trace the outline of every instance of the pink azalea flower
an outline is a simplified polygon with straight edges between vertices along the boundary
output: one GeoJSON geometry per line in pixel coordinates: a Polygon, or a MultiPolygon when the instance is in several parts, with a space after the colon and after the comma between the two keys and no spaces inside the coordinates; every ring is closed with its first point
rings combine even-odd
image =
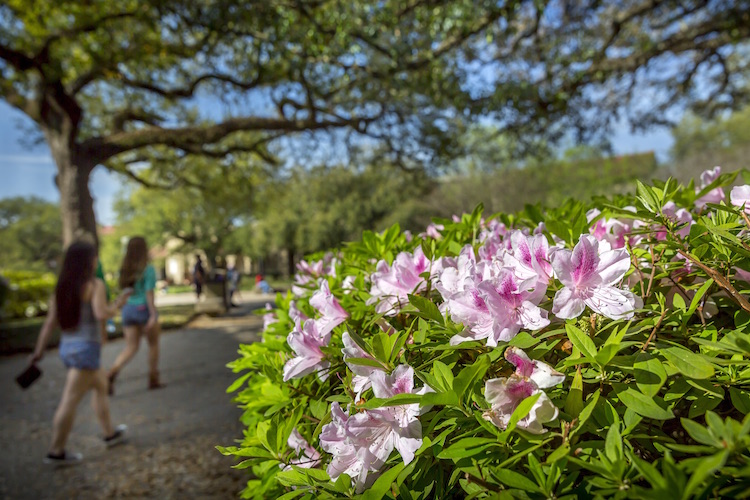
{"type": "Polygon", "coordinates": [[[327,253],[324,258],[318,261],[308,262],[304,260],[300,261],[296,266],[298,271],[295,275],[295,280],[292,286],[292,291],[294,295],[299,296],[303,295],[311,283],[316,283],[320,278],[328,276],[336,277],[336,259],[332,253],[327,253]]]}
{"type": "Polygon", "coordinates": [[[342,336],[344,347],[342,351],[344,361],[354,375],[352,381],[352,388],[355,393],[355,402],[359,401],[363,392],[371,387],[371,376],[377,371],[383,371],[382,368],[351,363],[348,360],[352,358],[360,358],[375,359],[357,345],[353,340],[348,332],[344,332],[342,336]]]}
{"type": "Polygon", "coordinates": [[[273,311],[274,309],[270,303],[266,303],[265,308],[268,312],[263,315],[263,330],[267,330],[270,325],[279,321],[273,311]]]}
{"type": "Polygon", "coordinates": [[[519,231],[514,231],[510,236],[511,250],[503,258],[503,263],[514,268],[516,276],[524,281],[522,287],[529,285],[534,289],[533,297],[529,299],[537,305],[543,298],[550,280],[553,274],[553,270],[549,261],[549,245],[545,236],[541,235],[528,236],[519,231]]]}
{"type": "Polygon", "coordinates": [[[558,416],[558,410],[547,396],[541,389],[552,387],[562,382],[565,376],[546,364],[539,361],[533,361],[521,350],[511,346],[505,353],[506,359],[516,366],[516,372],[507,378],[499,378],[488,380],[485,385],[485,397],[492,408],[484,413],[484,418],[502,429],[506,428],[513,412],[524,399],[536,394],[541,394],[527,416],[519,421],[517,426],[535,434],[541,434],[547,431],[542,424],[552,421],[558,416]]]}
{"type": "Polygon", "coordinates": [[[323,427],[319,439],[320,445],[323,450],[332,455],[332,459],[327,468],[330,478],[334,481],[342,474],[346,474],[352,478],[358,493],[364,490],[368,484],[368,473],[377,471],[383,464],[370,452],[368,446],[349,430],[350,418],[347,413],[341,409],[339,403],[335,402],[331,404],[331,422],[323,427]]]}
{"type": "MultiPolygon", "coordinates": [[[[700,198],[695,200],[695,204],[696,208],[701,209],[708,203],[713,203],[717,204],[725,199],[725,194],[722,188],[718,187],[713,189],[700,198]]],[[[700,186],[696,188],[696,194],[698,193],[717,179],[720,175],[722,167],[716,166],[712,169],[706,170],[700,174],[700,186]]]]}
{"type": "Polygon", "coordinates": [[[554,298],[552,313],[563,319],[575,318],[583,312],[586,305],[596,312],[612,319],[631,318],[636,307],[636,298],[630,291],[617,288],[614,283],[620,282],[630,267],[630,258],[626,249],[611,249],[608,243],[597,241],[593,235],[581,235],[580,239],[572,251],[565,249],[558,250],[552,254],[552,265],[557,277],[565,287],[557,292],[554,298]]]}
{"type": "Polygon", "coordinates": [[[479,255],[480,259],[490,261],[502,251],[508,248],[508,243],[505,238],[508,232],[507,227],[502,223],[494,219],[488,223],[487,228],[482,231],[479,236],[479,241],[483,244],[479,249],[479,255]]]}
{"type": "Polygon", "coordinates": [[[376,303],[376,312],[390,316],[395,316],[403,306],[408,303],[408,294],[418,293],[426,287],[425,279],[419,275],[431,269],[431,261],[427,259],[420,246],[411,254],[404,252],[398,254],[391,267],[383,260],[378,262],[375,273],[371,277],[371,297],[366,303],[371,304],[376,303]]]}
{"type": "MultiPolygon", "coordinates": [[[[675,233],[682,238],[686,238],[689,234],[690,228],[694,223],[692,215],[690,212],[683,208],[678,208],[674,202],[670,201],[662,207],[662,214],[675,223],[683,225],[675,233]]],[[[655,230],[655,236],[657,240],[666,240],[666,230],[663,226],[655,230]]]]}
{"type": "Polygon", "coordinates": [[[734,278],[738,280],[741,280],[750,283],[750,271],[745,270],[735,266],[734,271],[735,269],[735,274],[734,278]]]}
{"type": "MultiPolygon", "coordinates": [[[[416,452],[422,444],[422,427],[418,419],[419,411],[419,404],[402,405],[386,407],[369,410],[354,415],[350,420],[349,428],[358,438],[367,442],[370,452],[384,463],[390,455],[394,448],[399,451],[405,465],[409,464],[414,458],[416,452]]],[[[409,394],[414,393],[413,370],[410,366],[400,365],[389,375],[382,371],[374,371],[370,377],[374,395],[378,398],[389,398],[399,394],[409,394]]]]}
{"type": "Polygon", "coordinates": [[[296,355],[286,363],[283,369],[283,380],[287,381],[293,378],[300,378],[316,371],[319,378],[322,382],[328,377],[327,370],[331,364],[325,358],[325,354],[321,351],[321,347],[327,346],[330,341],[330,330],[325,334],[321,333],[315,320],[307,319],[301,330],[297,327],[287,336],[287,342],[296,355]]]}
{"type": "MultiPolygon", "coordinates": [[[[597,240],[601,241],[605,240],[615,249],[625,247],[625,237],[632,231],[633,227],[632,221],[626,220],[600,218],[594,225],[590,227],[589,231],[597,240]]],[[[593,209],[587,212],[587,220],[590,222],[602,213],[597,209],[593,209]]],[[[631,210],[635,211],[635,207],[624,207],[631,210]]]]}
{"type": "Polygon", "coordinates": [[[288,314],[290,318],[295,325],[299,325],[301,326],[297,328],[301,328],[302,323],[308,319],[309,319],[302,311],[297,308],[295,301],[290,301],[290,304],[288,314]]]}
{"type": "Polygon", "coordinates": [[[452,338],[450,342],[454,345],[463,341],[487,339],[487,346],[497,346],[499,341],[510,341],[522,328],[537,330],[548,326],[547,312],[540,308],[530,300],[534,295],[534,291],[528,283],[520,282],[511,268],[501,268],[493,278],[478,283],[476,287],[455,295],[448,303],[447,308],[454,320],[462,323],[467,327],[467,331],[452,338]]]}
{"type": "Polygon", "coordinates": [[[287,441],[288,446],[294,450],[297,458],[294,458],[289,461],[289,465],[284,466],[283,470],[287,471],[292,469],[291,465],[295,465],[302,468],[315,468],[320,464],[321,456],[319,452],[309,444],[295,427],[292,431],[287,441]]]}
{"type": "Polygon", "coordinates": [[[324,335],[329,333],[337,326],[345,321],[350,316],[341,306],[330,290],[327,280],[323,279],[319,289],[314,293],[309,302],[323,317],[317,320],[320,334],[324,335]]]}
{"type": "Polygon", "coordinates": [[[478,273],[476,257],[472,246],[467,244],[462,249],[457,259],[445,259],[443,267],[435,283],[435,287],[443,297],[444,301],[441,305],[442,312],[445,312],[445,302],[456,294],[464,291],[467,286],[473,285],[478,273]]]}
{"type": "Polygon", "coordinates": [[[740,208],[744,208],[745,213],[750,214],[750,185],[745,185],[741,186],[737,186],[733,187],[730,193],[730,200],[731,204],[735,206],[740,208]]]}
{"type": "MultiPolygon", "coordinates": [[[[348,416],[340,407],[338,403],[331,403],[331,423],[324,426],[320,435],[320,443],[322,448],[333,456],[327,470],[332,480],[336,480],[342,473],[348,474],[355,482],[357,492],[361,492],[373,478],[372,472],[378,472],[385,463],[394,449],[398,450],[406,465],[411,462],[422,443],[422,428],[418,419],[419,405],[413,404],[367,410],[348,416]]],[[[389,375],[377,370],[370,376],[375,397],[387,398],[401,393],[423,393],[424,389],[415,392],[413,386],[413,368],[401,364],[389,375]]]]}
{"type": "Polygon", "coordinates": [[[427,227],[424,233],[420,233],[420,237],[424,238],[429,237],[429,238],[438,239],[442,237],[441,231],[444,229],[444,226],[441,224],[430,223],[427,227]]]}

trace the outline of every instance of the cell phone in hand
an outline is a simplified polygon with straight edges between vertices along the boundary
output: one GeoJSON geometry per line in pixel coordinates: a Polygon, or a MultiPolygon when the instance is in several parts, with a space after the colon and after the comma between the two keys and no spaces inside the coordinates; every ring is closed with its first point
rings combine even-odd
{"type": "Polygon", "coordinates": [[[132,287],[127,287],[123,289],[122,288],[121,294],[123,295],[127,294],[131,294],[134,292],[134,288],[132,287]]]}
{"type": "Polygon", "coordinates": [[[16,377],[16,381],[22,389],[26,389],[38,379],[42,375],[42,371],[34,364],[32,362],[22,373],[16,377]]]}

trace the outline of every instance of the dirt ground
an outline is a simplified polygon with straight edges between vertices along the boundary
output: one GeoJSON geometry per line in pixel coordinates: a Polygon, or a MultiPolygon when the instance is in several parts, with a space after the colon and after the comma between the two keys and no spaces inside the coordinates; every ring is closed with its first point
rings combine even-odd
{"type": "MultiPolygon", "coordinates": [[[[84,463],[73,467],[55,469],[42,463],[51,435],[51,421],[62,390],[65,371],[56,350],[49,350],[40,365],[44,375],[25,392],[14,383],[14,378],[25,366],[26,356],[0,357],[0,498],[75,498],[79,499],[120,498],[234,498],[247,481],[247,472],[231,469],[234,459],[224,457],[215,450],[216,445],[233,445],[242,434],[239,411],[225,390],[237,377],[224,365],[237,357],[238,344],[253,341],[262,325],[261,318],[250,313],[264,302],[249,299],[228,316],[216,318],[199,317],[184,329],[162,333],[160,370],[167,387],[154,391],[147,390],[146,343],[118,378],[115,396],[110,400],[113,424],[125,423],[129,426],[127,443],[107,450],[101,439],[101,432],[90,405],[90,395],[81,403],[67,448],[84,454],[84,463]]],[[[109,367],[123,346],[122,339],[104,346],[102,364],[109,367]]]]}

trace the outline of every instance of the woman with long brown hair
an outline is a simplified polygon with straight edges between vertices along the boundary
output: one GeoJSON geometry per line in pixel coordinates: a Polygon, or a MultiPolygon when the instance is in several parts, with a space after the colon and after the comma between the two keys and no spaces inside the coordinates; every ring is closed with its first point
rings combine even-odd
{"type": "Polygon", "coordinates": [[[104,440],[108,447],[123,441],[126,426],[121,425],[113,428],[109,414],[108,385],[106,377],[100,366],[101,346],[107,334],[99,329],[99,322],[115,316],[118,310],[126,301],[130,291],[124,290],[112,306],[107,302],[104,282],[94,276],[98,261],[95,246],[84,242],[75,242],[67,249],[54,294],[50,301],[47,317],[39,335],[34,353],[31,358],[32,363],[41,359],[50,336],[58,326],[61,330],[59,354],[68,371],[61,400],[54,416],[52,442],[44,463],[65,465],[80,462],[83,456],[77,453],[66,453],[65,447],[73,422],[77,406],[88,391],[94,389],[92,405],[104,432],[104,440]]]}
{"type": "Polygon", "coordinates": [[[109,372],[110,395],[114,393],[114,381],[126,363],[130,361],[138,350],[141,339],[145,335],[147,339],[149,348],[148,362],[149,366],[149,389],[155,389],[164,386],[160,382],[158,369],[159,349],[159,335],[160,331],[157,312],[154,301],[154,291],[156,284],[156,274],[154,268],[149,262],[148,249],[145,238],[136,235],[129,240],[120,270],[119,283],[121,288],[132,287],[134,291],[123,308],[122,315],[122,322],[126,345],[115,361],[109,372]]]}

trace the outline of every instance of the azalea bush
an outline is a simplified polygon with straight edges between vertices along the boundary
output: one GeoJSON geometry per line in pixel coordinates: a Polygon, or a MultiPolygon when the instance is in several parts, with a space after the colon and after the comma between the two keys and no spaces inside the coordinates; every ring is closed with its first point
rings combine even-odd
{"type": "Polygon", "coordinates": [[[335,253],[302,261],[292,291],[267,306],[262,341],[240,347],[241,357],[229,366],[242,376],[229,388],[244,411],[242,420],[247,429],[237,446],[219,448],[251,472],[244,498],[579,498],[604,497],[641,498],[746,497],[750,495],[750,289],[750,184],[736,186],[738,173],[721,174],[719,167],[705,172],[697,183],[683,186],[673,181],[638,184],[634,195],[599,198],[588,204],[572,200],[555,209],[529,205],[521,213],[483,216],[481,206],[472,213],[434,222],[423,234],[412,236],[395,226],[380,234],[369,233],[335,253]]]}

